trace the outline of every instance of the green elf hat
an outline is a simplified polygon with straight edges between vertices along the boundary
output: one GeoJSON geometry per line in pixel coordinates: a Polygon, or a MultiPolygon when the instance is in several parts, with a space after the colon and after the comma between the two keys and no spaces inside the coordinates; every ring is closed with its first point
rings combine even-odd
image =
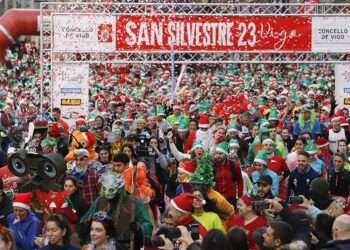
{"type": "Polygon", "coordinates": [[[213,164],[208,153],[206,152],[199,158],[201,159],[197,159],[196,165],[196,169],[194,173],[191,177],[189,181],[189,183],[195,184],[206,185],[204,186],[214,187],[215,185],[214,179],[213,164]]]}
{"type": "Polygon", "coordinates": [[[275,107],[271,108],[271,109],[269,113],[268,121],[277,121],[278,119],[278,112],[276,108],[275,107]]]}
{"type": "Polygon", "coordinates": [[[305,151],[310,154],[312,155],[318,152],[318,149],[313,140],[308,140],[305,147],[305,151]]]}
{"type": "Polygon", "coordinates": [[[201,140],[196,140],[193,144],[191,150],[189,151],[192,151],[198,148],[200,148],[204,149],[204,146],[201,140]]]}
{"type": "Polygon", "coordinates": [[[46,147],[53,148],[57,146],[57,141],[55,139],[51,138],[46,138],[41,142],[41,146],[44,147],[46,147]]]}
{"type": "Polygon", "coordinates": [[[178,119],[179,126],[177,130],[179,131],[177,132],[186,132],[188,131],[188,127],[187,123],[185,119],[180,119],[179,121],[178,119]]]}
{"type": "Polygon", "coordinates": [[[238,132],[238,130],[236,122],[232,121],[234,122],[231,122],[228,126],[227,131],[228,133],[233,132],[238,132]]]}
{"type": "Polygon", "coordinates": [[[98,116],[97,115],[96,113],[89,113],[87,117],[88,122],[89,121],[91,121],[96,120],[94,119],[98,116]]]}
{"type": "Polygon", "coordinates": [[[239,148],[240,147],[239,143],[237,139],[231,139],[229,142],[229,147],[235,147],[239,148]]]}
{"type": "Polygon", "coordinates": [[[311,106],[308,102],[308,104],[304,104],[302,107],[302,111],[309,111],[309,112],[313,110],[312,105],[311,106]]]}
{"type": "Polygon", "coordinates": [[[227,143],[225,142],[221,142],[223,143],[218,144],[215,149],[215,151],[221,152],[225,154],[226,155],[228,155],[229,151],[229,147],[227,143]]]}
{"type": "Polygon", "coordinates": [[[255,162],[262,164],[266,166],[267,164],[267,158],[268,160],[267,153],[265,151],[262,151],[258,152],[258,153],[255,158],[254,161],[255,162]]]}

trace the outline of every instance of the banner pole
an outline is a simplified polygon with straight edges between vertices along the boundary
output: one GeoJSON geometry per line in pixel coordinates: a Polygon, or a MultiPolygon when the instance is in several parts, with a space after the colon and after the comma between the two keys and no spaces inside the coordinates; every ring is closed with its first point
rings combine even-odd
{"type": "Polygon", "coordinates": [[[172,38],[171,41],[171,79],[172,83],[171,92],[171,104],[173,104],[176,93],[175,94],[176,88],[175,70],[175,59],[174,42],[172,38]]]}

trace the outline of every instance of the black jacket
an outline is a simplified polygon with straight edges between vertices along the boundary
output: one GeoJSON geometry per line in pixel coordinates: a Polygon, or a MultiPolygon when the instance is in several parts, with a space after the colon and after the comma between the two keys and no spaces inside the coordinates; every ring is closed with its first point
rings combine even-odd
{"type": "Polygon", "coordinates": [[[350,239],[346,240],[344,240],[332,241],[328,242],[325,247],[320,250],[349,250],[350,248],[350,239]]]}
{"type": "Polygon", "coordinates": [[[79,248],[73,246],[69,244],[70,245],[66,245],[62,247],[54,245],[50,245],[50,244],[48,245],[43,247],[38,250],[79,250],[79,248]]]}
{"type": "Polygon", "coordinates": [[[2,202],[0,202],[0,224],[7,226],[7,219],[6,221],[7,215],[8,215],[13,212],[12,202],[10,198],[5,194],[4,193],[2,194],[3,198],[2,202]]]}
{"type": "Polygon", "coordinates": [[[76,212],[76,213],[79,218],[80,220],[84,214],[88,211],[89,207],[86,202],[84,198],[78,193],[80,192],[74,192],[69,198],[71,202],[70,207],[77,211],[76,212]]]}
{"type": "Polygon", "coordinates": [[[343,196],[347,197],[350,193],[350,172],[343,170],[339,172],[337,172],[334,170],[332,170],[329,174],[328,181],[330,185],[330,191],[332,195],[343,196]]]}

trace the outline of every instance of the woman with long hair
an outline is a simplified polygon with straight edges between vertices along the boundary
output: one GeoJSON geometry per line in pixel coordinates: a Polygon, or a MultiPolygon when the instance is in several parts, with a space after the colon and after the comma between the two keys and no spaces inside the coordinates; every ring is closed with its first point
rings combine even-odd
{"type": "Polygon", "coordinates": [[[77,215],[79,221],[84,214],[85,214],[88,209],[88,207],[84,198],[81,194],[79,185],[77,179],[71,176],[69,176],[65,178],[64,183],[64,191],[67,192],[68,196],[67,201],[68,208],[71,208],[73,212],[77,215]]]}
{"type": "Polygon", "coordinates": [[[124,250],[125,248],[121,246],[115,239],[116,233],[114,226],[113,220],[103,212],[99,212],[93,215],[92,220],[90,224],[90,243],[82,247],[82,250],[106,250],[104,249],[113,250],[124,250]]]}
{"type": "Polygon", "coordinates": [[[70,242],[70,228],[68,223],[65,217],[62,215],[52,214],[54,215],[50,215],[46,223],[46,236],[49,244],[39,249],[40,250],[78,250],[79,248],[72,246],[70,242]]]}

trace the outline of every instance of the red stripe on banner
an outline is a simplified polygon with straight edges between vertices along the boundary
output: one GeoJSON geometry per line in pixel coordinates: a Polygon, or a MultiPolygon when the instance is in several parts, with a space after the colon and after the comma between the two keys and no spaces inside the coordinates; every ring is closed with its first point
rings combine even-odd
{"type": "Polygon", "coordinates": [[[267,52],[272,51],[311,51],[311,42],[312,32],[311,17],[299,16],[287,16],[283,17],[277,16],[241,17],[213,17],[207,16],[203,17],[195,16],[188,17],[152,16],[119,16],[117,19],[117,33],[116,44],[117,50],[123,51],[144,52],[163,52],[171,50],[171,43],[173,39],[174,51],[191,52],[205,52],[252,51],[267,52]]]}

